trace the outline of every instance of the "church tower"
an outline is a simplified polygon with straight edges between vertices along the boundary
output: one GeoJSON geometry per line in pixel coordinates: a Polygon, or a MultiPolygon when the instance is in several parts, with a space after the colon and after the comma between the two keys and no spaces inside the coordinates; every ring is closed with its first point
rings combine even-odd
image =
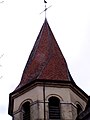
{"type": "Polygon", "coordinates": [[[57,43],[50,27],[46,18],[45,19],[34,46],[29,57],[22,76],[20,83],[17,87],[9,96],[9,111],[8,109],[9,115],[11,115],[13,119],[14,120],[75,120],[78,115],[84,110],[88,99],[88,95],[81,89],[77,86],[72,78],[70,73],[65,59],[57,43]]]}

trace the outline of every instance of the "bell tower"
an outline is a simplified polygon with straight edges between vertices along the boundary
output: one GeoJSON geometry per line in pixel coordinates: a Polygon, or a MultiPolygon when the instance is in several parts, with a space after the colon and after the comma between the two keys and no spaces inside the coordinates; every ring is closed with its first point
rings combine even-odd
{"type": "Polygon", "coordinates": [[[70,73],[65,59],[58,45],[50,27],[46,18],[44,22],[37,38],[34,46],[28,59],[27,63],[23,72],[22,77],[20,83],[17,87],[9,96],[9,111],[8,109],[9,115],[11,115],[13,119],[14,120],[75,120],[78,115],[84,110],[88,99],[88,95],[81,89],[76,85],[70,73]]]}

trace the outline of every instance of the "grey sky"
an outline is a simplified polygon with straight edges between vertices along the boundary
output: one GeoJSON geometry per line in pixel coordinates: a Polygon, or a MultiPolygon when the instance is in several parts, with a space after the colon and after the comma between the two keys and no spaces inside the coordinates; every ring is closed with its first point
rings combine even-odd
{"type": "MultiPolygon", "coordinates": [[[[43,0],[11,0],[5,0],[3,4],[0,4],[0,55],[4,52],[4,56],[0,59],[0,63],[3,67],[0,67],[0,74],[4,76],[3,77],[0,81],[1,81],[0,86],[0,96],[2,96],[0,100],[0,120],[11,120],[11,117],[8,116],[8,105],[9,93],[13,91],[20,81],[22,73],[29,55],[36,39],[39,32],[44,21],[44,13],[40,14],[44,9],[44,5],[43,0]]],[[[63,53],[68,65],[70,71],[73,78],[77,85],[81,88],[89,95],[90,93],[89,81],[90,77],[90,72],[89,74],[90,68],[90,0],[47,0],[47,7],[51,5],[53,6],[47,10],[47,19],[53,32],[56,39],[63,53]]]]}

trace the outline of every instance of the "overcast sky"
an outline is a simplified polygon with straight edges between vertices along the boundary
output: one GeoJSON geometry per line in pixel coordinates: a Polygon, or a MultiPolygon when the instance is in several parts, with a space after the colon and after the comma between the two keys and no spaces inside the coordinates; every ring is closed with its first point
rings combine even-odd
{"type": "MultiPolygon", "coordinates": [[[[45,15],[44,13],[40,14],[44,9],[44,5],[43,0],[5,0],[4,2],[0,4],[0,55],[4,54],[2,58],[0,60],[0,71],[0,75],[3,76],[0,80],[0,120],[11,120],[11,118],[8,114],[8,107],[9,93],[12,92],[19,83],[22,75],[23,70],[27,61],[29,55],[34,44],[38,34],[44,21],[45,15]]],[[[90,87],[89,83],[90,77],[90,0],[47,0],[47,7],[48,7],[52,5],[53,6],[48,9],[47,14],[47,19],[56,39],[60,47],[67,62],[70,71],[75,83],[89,95],[90,95],[90,87]]]]}

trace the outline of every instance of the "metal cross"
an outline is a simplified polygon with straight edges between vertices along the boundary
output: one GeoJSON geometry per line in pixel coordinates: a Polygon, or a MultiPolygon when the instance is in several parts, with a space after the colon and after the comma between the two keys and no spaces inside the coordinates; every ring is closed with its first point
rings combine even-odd
{"type": "Polygon", "coordinates": [[[47,2],[48,1],[44,0],[45,5],[45,9],[40,13],[41,15],[44,11],[45,13],[45,19],[46,17],[46,13],[47,9],[51,7],[51,6],[48,7],[46,6],[47,2]]]}

